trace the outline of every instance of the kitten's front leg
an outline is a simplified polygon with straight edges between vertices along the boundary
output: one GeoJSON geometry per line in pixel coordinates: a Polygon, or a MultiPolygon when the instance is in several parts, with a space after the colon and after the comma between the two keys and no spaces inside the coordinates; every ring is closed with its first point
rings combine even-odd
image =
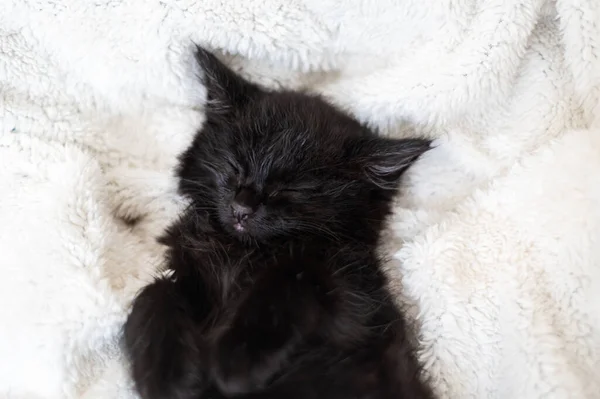
{"type": "Polygon", "coordinates": [[[271,378],[284,367],[305,336],[315,328],[320,314],[320,306],[317,300],[314,283],[310,282],[303,274],[277,270],[256,283],[252,291],[237,310],[231,324],[218,341],[214,357],[214,378],[221,391],[229,395],[248,393],[265,387],[271,378]]]}
{"type": "Polygon", "coordinates": [[[189,281],[178,282],[168,277],[162,277],[145,287],[134,301],[132,310],[124,328],[125,345],[131,362],[132,374],[137,389],[143,399],[186,398],[197,399],[205,388],[206,377],[203,345],[201,341],[198,321],[202,308],[203,298],[195,298],[192,290],[185,290],[189,281]]]}

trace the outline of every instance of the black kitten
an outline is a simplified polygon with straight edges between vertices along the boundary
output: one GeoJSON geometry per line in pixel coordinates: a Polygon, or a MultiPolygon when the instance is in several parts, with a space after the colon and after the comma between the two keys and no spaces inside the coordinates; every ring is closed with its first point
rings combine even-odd
{"type": "Polygon", "coordinates": [[[125,340],[137,389],[145,399],[199,399],[234,397],[264,399],[391,399],[432,397],[429,389],[420,379],[419,367],[405,333],[405,323],[388,290],[376,249],[382,227],[402,174],[429,146],[428,140],[398,140],[378,137],[358,122],[317,97],[290,91],[275,92],[266,90],[241,78],[206,51],[198,48],[197,59],[204,71],[203,81],[208,90],[207,121],[189,149],[183,154],[179,171],[181,193],[192,201],[180,220],[168,230],[162,242],[169,246],[167,262],[172,275],[158,279],[139,293],[125,327],[125,340]]]}

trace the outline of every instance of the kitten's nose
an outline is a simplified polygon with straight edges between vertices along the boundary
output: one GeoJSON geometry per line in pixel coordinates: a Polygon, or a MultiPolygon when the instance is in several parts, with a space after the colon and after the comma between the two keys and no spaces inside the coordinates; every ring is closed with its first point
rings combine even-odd
{"type": "Polygon", "coordinates": [[[257,205],[256,196],[252,190],[246,188],[242,188],[236,195],[231,205],[232,212],[234,217],[239,221],[243,221],[247,219],[252,213],[253,215],[256,205],[257,205]]]}
{"type": "Polygon", "coordinates": [[[238,221],[243,221],[247,219],[253,212],[252,208],[246,205],[235,202],[233,202],[231,206],[233,215],[238,221]]]}

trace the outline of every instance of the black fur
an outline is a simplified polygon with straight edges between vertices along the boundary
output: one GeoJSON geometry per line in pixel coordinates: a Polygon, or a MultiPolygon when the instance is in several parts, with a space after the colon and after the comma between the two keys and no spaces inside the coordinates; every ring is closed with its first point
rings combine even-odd
{"type": "Polygon", "coordinates": [[[161,240],[169,247],[167,262],[172,275],[158,279],[139,293],[125,327],[125,340],[137,389],[145,399],[205,399],[231,397],[263,399],[388,399],[432,397],[429,388],[421,382],[419,368],[405,332],[405,322],[391,297],[376,249],[381,231],[402,174],[431,145],[427,140],[381,138],[319,97],[288,91],[270,92],[241,78],[200,47],[196,56],[204,72],[203,82],[208,89],[207,121],[189,149],[182,155],[179,173],[181,193],[190,198],[192,204],[161,240]]]}

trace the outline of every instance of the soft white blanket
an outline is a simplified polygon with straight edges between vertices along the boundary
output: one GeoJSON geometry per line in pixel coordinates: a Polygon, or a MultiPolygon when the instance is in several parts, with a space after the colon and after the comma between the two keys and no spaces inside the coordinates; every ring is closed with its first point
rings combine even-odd
{"type": "Polygon", "coordinates": [[[439,143],[412,171],[392,224],[388,248],[397,261],[391,270],[420,332],[421,357],[441,398],[587,398],[600,397],[600,122],[594,125],[600,93],[600,4],[599,0],[239,0],[2,0],[0,12],[0,398],[135,398],[119,346],[120,329],[132,297],[161,264],[161,248],[152,240],[178,211],[178,201],[170,171],[202,120],[203,89],[197,84],[190,46],[192,40],[230,53],[232,63],[263,84],[305,88],[320,92],[390,134],[401,134],[407,123],[439,143]],[[123,217],[140,219],[133,228],[123,222],[123,217]]]}

